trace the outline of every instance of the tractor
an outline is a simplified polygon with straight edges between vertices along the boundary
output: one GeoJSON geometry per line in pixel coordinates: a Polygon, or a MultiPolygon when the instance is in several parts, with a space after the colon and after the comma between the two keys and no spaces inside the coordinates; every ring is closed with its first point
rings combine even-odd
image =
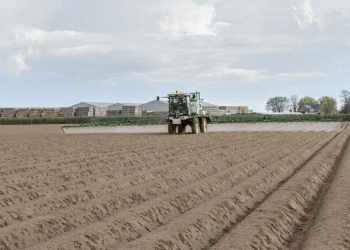
{"type": "MultiPolygon", "coordinates": [[[[210,116],[206,114],[202,107],[202,103],[203,99],[200,98],[200,92],[190,93],[180,93],[179,94],[177,90],[175,94],[168,94],[168,97],[162,97],[168,99],[169,107],[169,113],[166,119],[168,126],[168,134],[175,134],[177,130],[179,134],[185,133],[187,126],[191,127],[192,134],[205,133],[207,132],[207,125],[210,120],[210,116]]],[[[156,99],[159,100],[159,95],[156,99]]]]}

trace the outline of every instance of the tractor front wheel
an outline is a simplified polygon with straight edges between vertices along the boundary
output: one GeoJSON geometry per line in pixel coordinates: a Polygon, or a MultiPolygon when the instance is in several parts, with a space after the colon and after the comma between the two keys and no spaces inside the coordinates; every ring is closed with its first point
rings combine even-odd
{"type": "Polygon", "coordinates": [[[175,134],[176,130],[176,126],[171,123],[173,122],[168,122],[168,133],[171,134],[175,134]]]}

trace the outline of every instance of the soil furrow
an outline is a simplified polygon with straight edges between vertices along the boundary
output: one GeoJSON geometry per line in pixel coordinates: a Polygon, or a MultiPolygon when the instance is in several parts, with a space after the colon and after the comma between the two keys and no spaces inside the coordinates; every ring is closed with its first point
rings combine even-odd
{"type": "MultiPolygon", "coordinates": [[[[99,168],[89,175],[82,171],[81,177],[87,177],[76,180],[76,174],[68,177],[64,175],[57,175],[50,183],[50,178],[41,179],[37,180],[22,182],[18,184],[8,185],[3,185],[0,192],[4,196],[0,196],[0,206],[6,207],[17,203],[44,197],[45,194],[40,193],[40,187],[44,187],[44,191],[47,192],[51,190],[50,187],[54,189],[57,182],[57,187],[52,191],[59,193],[70,190],[69,185],[71,182],[74,188],[77,184],[81,187],[86,187],[87,185],[86,179],[92,175],[91,182],[93,185],[98,182],[105,183],[109,181],[116,182],[116,178],[127,177],[147,171],[147,175],[151,176],[150,170],[158,171],[157,174],[163,176],[167,174],[163,169],[168,167],[168,171],[182,170],[195,165],[199,165],[205,162],[209,162],[226,156],[244,151],[248,147],[252,149],[257,146],[250,147],[248,141],[247,145],[246,143],[217,146],[204,150],[199,150],[199,152],[192,152],[192,149],[185,149],[185,153],[181,155],[183,160],[180,165],[177,162],[178,157],[165,157],[167,161],[162,161],[158,159],[157,163],[154,163],[154,158],[150,158],[151,163],[143,162],[133,162],[131,165],[126,162],[122,162],[122,164],[115,164],[110,167],[107,166],[101,169],[99,168]],[[206,154],[211,155],[211,158],[204,158],[206,154]],[[135,168],[130,168],[130,166],[135,166],[140,165],[135,168]],[[30,192],[22,192],[30,189],[30,192]],[[189,163],[186,163],[188,157],[189,163]]],[[[97,169],[95,165],[89,166],[97,169]]],[[[262,140],[266,140],[266,138],[262,138],[262,140]]],[[[274,138],[273,136],[268,139],[274,138]]],[[[287,134],[285,138],[288,138],[287,134]]]]}
{"type": "MultiPolygon", "coordinates": [[[[132,243],[120,248],[121,249],[139,249],[143,246],[147,249],[202,249],[209,246],[231,225],[237,223],[250,213],[254,208],[268,197],[272,193],[284,182],[288,179],[300,168],[307,162],[326,144],[335,136],[331,135],[318,143],[317,145],[309,145],[309,149],[299,149],[277,163],[267,167],[256,175],[242,182],[238,185],[205,204],[206,210],[201,212],[199,208],[192,210],[168,224],[158,229],[146,236],[132,243]]],[[[116,245],[108,246],[113,249],[116,245]]]]}
{"type": "MultiPolygon", "coordinates": [[[[6,226],[15,222],[22,221],[35,216],[51,212],[84,202],[99,198],[105,195],[110,196],[119,194],[121,190],[128,190],[132,191],[133,188],[137,188],[142,182],[133,178],[126,179],[121,179],[118,181],[113,180],[111,184],[95,185],[88,189],[83,189],[80,193],[75,190],[67,194],[57,195],[51,198],[45,199],[41,202],[36,200],[26,205],[26,209],[24,213],[22,209],[22,204],[7,209],[3,209],[3,218],[0,218],[0,227],[6,226]]],[[[185,170],[191,165],[185,164],[179,168],[177,172],[173,171],[179,166],[170,166],[162,170],[159,181],[152,177],[151,180],[155,179],[154,183],[146,183],[142,185],[142,189],[153,187],[155,189],[163,186],[160,192],[164,193],[169,189],[179,187],[207,177],[229,166],[233,166],[239,163],[239,161],[243,162],[245,158],[238,154],[220,159],[214,159],[216,164],[215,167],[208,161],[201,162],[204,166],[194,165],[186,172],[185,170]],[[164,173],[171,172],[173,175],[168,176],[164,173]],[[179,172],[181,171],[180,175],[176,173],[179,172]]],[[[278,147],[282,143],[275,140],[275,143],[263,149],[266,152],[278,147]]],[[[296,148],[306,143],[304,142],[296,143],[301,136],[294,138],[289,142],[295,144],[293,148],[296,148]]],[[[287,150],[282,151],[281,147],[277,153],[269,152],[270,155],[274,154],[278,155],[287,150]]],[[[256,152],[251,152],[250,157],[261,153],[264,151],[258,151],[256,152]]],[[[134,193],[130,192],[127,196],[141,196],[140,194],[134,193]]],[[[153,191],[152,196],[156,195],[153,191]]],[[[285,136],[282,140],[286,140],[285,136]]],[[[313,137],[308,140],[313,140],[313,137]]]]}
{"type": "MultiPolygon", "coordinates": [[[[128,204],[143,202],[147,201],[142,198],[148,196],[152,199],[156,193],[163,194],[161,193],[165,190],[171,191],[172,185],[182,186],[177,183],[187,181],[188,184],[199,178],[205,178],[204,170],[198,170],[201,175],[193,174],[186,177],[182,174],[179,174],[177,178],[164,181],[162,185],[156,184],[149,188],[140,190],[139,193],[130,194],[123,197],[116,197],[111,201],[107,199],[104,203],[98,202],[99,206],[93,205],[97,203],[95,202],[88,210],[85,205],[81,207],[81,211],[77,208],[73,210],[70,207],[70,212],[67,214],[53,214],[53,216],[34,219],[27,222],[31,224],[30,232],[27,229],[27,235],[25,241],[30,241],[31,239],[29,236],[31,231],[35,233],[40,229],[47,231],[40,237],[44,239],[48,237],[51,238],[53,234],[59,234],[68,230],[70,230],[83,223],[96,220],[100,220],[112,211],[116,212],[116,209],[125,207],[128,204]],[[34,226],[36,220],[40,220],[35,224],[38,226],[34,226]],[[50,221],[50,217],[56,218],[50,221]],[[58,218],[62,218],[59,221],[58,218]]],[[[11,231],[11,225],[0,230],[2,236],[12,238],[16,235],[16,232],[11,231]]],[[[212,173],[218,172],[218,166],[213,168],[212,173]]],[[[26,226],[23,226],[23,230],[26,230],[26,226]]],[[[243,172],[245,171],[243,167],[243,172]]]]}
{"type": "MultiPolygon", "coordinates": [[[[103,248],[115,242],[121,243],[125,243],[146,234],[151,231],[204,202],[227,189],[232,188],[232,185],[236,185],[244,179],[240,179],[241,174],[257,167],[254,163],[250,166],[241,166],[240,171],[234,170],[231,174],[226,183],[221,177],[204,180],[202,184],[196,183],[191,186],[187,187],[183,190],[180,189],[168,196],[158,198],[146,203],[138,208],[119,213],[112,217],[97,223],[92,224],[79,231],[70,233],[68,237],[74,237],[78,243],[86,247],[89,245],[99,248],[103,248]],[[86,234],[95,239],[92,242],[86,236],[86,234]],[[99,231],[94,229],[99,227],[99,231]]],[[[325,138],[318,138],[319,143],[315,146],[306,146],[299,149],[304,152],[305,157],[309,157],[311,152],[313,153],[335,134],[329,135],[325,138]]],[[[54,239],[51,243],[42,245],[42,249],[50,249],[56,244],[54,239]]],[[[64,249],[70,249],[73,245],[64,245],[64,249]]],[[[299,163],[303,159],[294,159],[293,162],[299,163]]]]}
{"type": "Polygon", "coordinates": [[[348,143],[343,159],[340,164],[339,168],[328,191],[325,196],[324,201],[318,214],[315,219],[315,223],[306,234],[307,236],[304,242],[302,242],[297,246],[294,247],[300,249],[321,250],[340,249],[345,250],[350,249],[350,180],[350,144],[348,143]]]}
{"type": "Polygon", "coordinates": [[[303,218],[314,201],[318,198],[318,194],[327,178],[336,167],[338,158],[340,157],[343,149],[349,138],[350,130],[343,132],[339,135],[330,143],[313,159],[300,171],[295,174],[290,180],[283,185],[241,223],[235,227],[216,244],[211,248],[212,250],[229,248],[230,249],[240,249],[244,250],[253,249],[284,249],[292,238],[297,228],[302,222],[303,218]],[[249,236],[245,233],[249,231],[249,236]]]}
{"type": "Polygon", "coordinates": [[[242,132],[213,132],[199,135],[185,134],[180,135],[156,134],[84,134],[68,135],[62,134],[59,125],[0,126],[0,250],[27,249],[31,250],[50,249],[123,249],[127,250],[152,249],[202,250],[207,249],[322,249],[350,249],[350,187],[348,181],[350,177],[348,152],[344,153],[350,132],[347,123],[303,123],[293,123],[221,125],[221,131],[235,127],[242,132]]]}
{"type": "MultiPolygon", "coordinates": [[[[131,153],[138,153],[142,148],[142,151],[146,151],[145,149],[152,151],[159,152],[159,149],[166,149],[170,150],[170,148],[165,146],[170,144],[166,142],[162,142],[158,144],[150,146],[146,143],[142,143],[142,145],[138,146],[132,146],[128,148],[124,145],[112,144],[109,149],[104,145],[102,152],[97,152],[100,150],[92,145],[91,150],[90,158],[95,158],[93,157],[99,156],[101,160],[106,159],[114,155],[109,152],[117,150],[116,154],[131,153]]],[[[28,155],[22,155],[29,150],[26,147],[25,149],[27,150],[18,152],[17,156],[15,152],[7,152],[5,156],[7,157],[10,154],[16,155],[16,159],[11,159],[11,163],[6,165],[0,165],[1,172],[4,172],[8,166],[9,171],[25,171],[27,167],[14,168],[14,164],[23,156],[24,160],[23,161],[24,165],[33,164],[33,165],[37,164],[37,160],[33,162],[33,152],[29,151],[31,157],[28,157],[28,155]]],[[[70,148],[69,152],[64,151],[57,155],[59,158],[55,160],[55,157],[48,157],[49,161],[45,163],[52,163],[57,162],[57,163],[75,160],[86,160],[86,156],[89,152],[89,150],[86,150],[86,145],[79,147],[81,152],[81,156],[77,156],[73,149],[70,148]],[[67,155],[66,157],[62,157],[62,154],[67,155]]],[[[37,147],[40,145],[40,150],[37,151],[41,153],[37,156],[41,161],[46,157],[42,157],[42,151],[46,150],[40,143],[37,147]]],[[[186,142],[186,139],[182,142],[192,145],[195,145],[201,141],[195,142],[190,140],[186,142]]],[[[255,133],[257,134],[252,134],[249,136],[262,136],[262,134],[255,133]]],[[[50,149],[52,148],[48,146],[48,150],[52,151],[55,149],[50,149]]],[[[243,135],[239,139],[243,138],[243,135]]]]}
{"type": "MultiPolygon", "coordinates": [[[[163,147],[166,145],[160,145],[144,147],[141,147],[137,149],[126,150],[119,150],[117,145],[115,145],[115,150],[111,150],[107,153],[103,154],[95,154],[91,156],[87,157],[85,156],[81,157],[77,157],[70,159],[66,159],[70,157],[63,158],[62,161],[53,162],[51,161],[48,163],[41,163],[33,166],[35,169],[32,170],[31,167],[26,166],[26,167],[15,168],[13,164],[9,165],[8,169],[2,166],[1,168],[0,176],[7,176],[19,173],[23,173],[29,171],[39,171],[43,169],[50,168],[53,164],[53,168],[61,165],[65,166],[69,164],[95,161],[111,160],[111,158],[115,158],[129,154],[135,158],[136,154],[140,152],[147,152],[149,156],[152,151],[155,155],[159,156],[162,150],[172,152],[174,152],[176,147],[181,149],[181,145],[169,147],[163,147]],[[110,152],[112,151],[117,151],[114,153],[110,152]],[[43,164],[42,168],[39,167],[43,164]]],[[[268,134],[256,133],[251,135],[242,135],[237,138],[223,138],[223,144],[229,140],[232,140],[237,143],[256,138],[268,137],[268,134]]],[[[188,148],[198,148],[196,147],[191,147],[191,145],[197,145],[206,146],[206,143],[192,142],[188,144],[188,148]]],[[[30,162],[26,161],[26,165],[31,165],[30,162]]]]}

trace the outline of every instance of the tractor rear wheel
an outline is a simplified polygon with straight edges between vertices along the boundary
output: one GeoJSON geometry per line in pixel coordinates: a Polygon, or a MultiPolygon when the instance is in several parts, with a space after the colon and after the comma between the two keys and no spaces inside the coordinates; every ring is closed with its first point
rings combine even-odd
{"type": "Polygon", "coordinates": [[[193,123],[191,124],[192,134],[198,134],[199,132],[199,124],[197,123],[193,123]]]}
{"type": "Polygon", "coordinates": [[[173,122],[168,122],[168,133],[171,134],[175,134],[176,130],[176,126],[171,123],[173,122]]]}
{"type": "Polygon", "coordinates": [[[201,120],[200,127],[200,132],[203,133],[207,133],[207,120],[204,116],[201,120]]]}

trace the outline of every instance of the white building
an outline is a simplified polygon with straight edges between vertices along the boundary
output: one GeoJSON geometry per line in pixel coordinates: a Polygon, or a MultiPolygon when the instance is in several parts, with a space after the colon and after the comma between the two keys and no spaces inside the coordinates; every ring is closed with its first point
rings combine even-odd
{"type": "Polygon", "coordinates": [[[80,107],[102,107],[100,108],[109,107],[111,105],[115,104],[114,103],[98,102],[80,102],[80,103],[70,106],[71,107],[77,108],[80,107]]]}
{"type": "MultiPolygon", "coordinates": [[[[167,114],[169,111],[169,105],[167,101],[163,100],[154,100],[143,104],[139,103],[118,103],[96,102],[83,102],[70,106],[76,108],[93,107],[94,111],[89,113],[89,115],[102,116],[116,115],[123,114],[133,114],[137,115],[146,114],[167,114]]],[[[229,113],[232,114],[250,113],[251,111],[245,106],[220,106],[206,102],[202,102],[203,109],[210,115],[224,115],[229,113]]]]}
{"type": "Polygon", "coordinates": [[[107,108],[107,110],[120,110],[124,109],[121,107],[126,106],[141,106],[141,104],[139,103],[115,103],[97,102],[80,102],[80,103],[70,106],[71,107],[77,108],[82,107],[88,107],[103,108],[107,108]]]}
{"type": "Polygon", "coordinates": [[[167,101],[159,100],[160,101],[155,100],[142,104],[144,110],[148,111],[159,112],[169,112],[169,105],[167,101]]]}

